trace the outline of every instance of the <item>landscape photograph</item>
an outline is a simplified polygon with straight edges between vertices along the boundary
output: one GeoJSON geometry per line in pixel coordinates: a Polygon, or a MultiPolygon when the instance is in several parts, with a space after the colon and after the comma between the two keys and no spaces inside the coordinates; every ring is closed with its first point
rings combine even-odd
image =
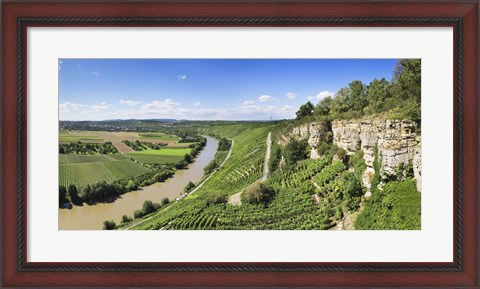
{"type": "Polygon", "coordinates": [[[58,155],[58,230],[421,230],[421,59],[66,59],[58,60],[59,92],[58,155]]]}

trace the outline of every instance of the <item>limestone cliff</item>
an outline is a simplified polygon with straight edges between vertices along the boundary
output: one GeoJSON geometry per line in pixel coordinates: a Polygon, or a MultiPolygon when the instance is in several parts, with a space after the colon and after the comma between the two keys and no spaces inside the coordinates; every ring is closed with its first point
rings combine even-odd
{"type": "MultiPolygon", "coordinates": [[[[333,144],[345,150],[348,154],[352,154],[358,150],[362,150],[364,154],[364,159],[367,166],[363,180],[366,187],[370,192],[370,182],[371,178],[375,172],[373,167],[375,144],[378,148],[378,152],[381,162],[380,175],[384,178],[391,174],[395,174],[398,166],[403,163],[405,165],[412,161],[414,171],[414,175],[417,181],[417,189],[421,192],[421,138],[417,131],[416,124],[409,120],[385,120],[372,118],[366,119],[348,120],[334,120],[331,124],[331,131],[333,135],[333,144]]],[[[289,133],[280,137],[278,143],[283,145],[287,143],[290,138],[307,139],[311,149],[311,158],[316,158],[320,157],[317,150],[319,143],[326,140],[326,136],[330,129],[324,122],[313,122],[296,127],[289,133]]]]}
{"type": "Polygon", "coordinates": [[[277,142],[281,145],[286,145],[290,140],[292,138],[299,140],[307,139],[309,144],[312,148],[310,158],[315,159],[319,158],[320,156],[318,153],[317,149],[320,142],[326,139],[326,135],[329,130],[325,122],[312,122],[300,126],[294,127],[290,133],[283,135],[282,134],[277,142]]]}

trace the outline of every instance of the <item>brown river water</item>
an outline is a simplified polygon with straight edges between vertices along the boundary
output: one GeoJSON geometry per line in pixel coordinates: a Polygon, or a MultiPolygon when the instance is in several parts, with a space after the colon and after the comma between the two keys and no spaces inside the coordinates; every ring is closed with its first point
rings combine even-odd
{"type": "Polygon", "coordinates": [[[196,183],[200,180],[203,175],[203,169],[213,159],[218,147],[218,141],[211,137],[205,136],[207,139],[207,144],[197,157],[194,163],[190,164],[187,169],[177,170],[174,176],[164,182],[159,182],[149,186],[144,187],[137,191],[129,192],[121,196],[114,203],[102,203],[90,206],[86,204],[82,206],[75,206],[71,209],[59,209],[59,223],[58,228],[61,230],[102,230],[104,220],[114,220],[118,225],[123,214],[133,218],[133,212],[142,208],[143,202],[147,200],[160,203],[163,198],[167,197],[172,201],[182,193],[184,188],[189,181],[196,183]]]}

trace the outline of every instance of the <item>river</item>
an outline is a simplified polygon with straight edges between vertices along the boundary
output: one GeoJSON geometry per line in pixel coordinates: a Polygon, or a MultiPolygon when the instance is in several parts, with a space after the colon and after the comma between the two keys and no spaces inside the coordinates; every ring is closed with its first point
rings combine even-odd
{"type": "Polygon", "coordinates": [[[61,230],[95,230],[102,229],[104,220],[114,220],[118,225],[123,214],[133,218],[133,212],[142,208],[143,202],[146,200],[159,203],[163,198],[168,197],[172,202],[183,192],[183,188],[187,185],[189,181],[196,183],[200,180],[204,173],[203,169],[213,159],[218,148],[218,141],[212,137],[206,136],[207,144],[197,157],[194,162],[182,170],[177,170],[174,176],[164,182],[159,182],[132,192],[129,192],[119,197],[115,202],[109,203],[101,203],[94,205],[73,206],[73,209],[59,209],[59,223],[58,228],[61,230]]]}

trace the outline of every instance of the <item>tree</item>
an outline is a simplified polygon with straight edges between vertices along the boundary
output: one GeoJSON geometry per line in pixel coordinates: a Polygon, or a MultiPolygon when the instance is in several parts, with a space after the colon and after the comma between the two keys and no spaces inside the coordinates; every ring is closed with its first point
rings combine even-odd
{"type": "Polygon", "coordinates": [[[165,206],[166,205],[170,202],[168,198],[166,197],[162,199],[161,202],[161,206],[165,206]]]}
{"type": "Polygon", "coordinates": [[[142,209],[143,215],[146,215],[156,211],[154,204],[150,200],[146,200],[143,204],[142,209]]]}
{"type": "Polygon", "coordinates": [[[185,154],[184,159],[184,161],[188,162],[186,163],[191,163],[192,161],[192,156],[189,154],[185,154]]]}
{"type": "Polygon", "coordinates": [[[134,212],[134,218],[137,219],[143,217],[143,212],[141,210],[137,210],[135,211],[134,212]]]}
{"type": "Polygon", "coordinates": [[[131,222],[132,220],[132,218],[127,216],[128,215],[123,215],[121,221],[122,224],[131,222]]]}
{"type": "Polygon", "coordinates": [[[366,105],[367,105],[366,92],[366,88],[364,84],[359,80],[355,80],[348,84],[351,94],[350,92],[349,102],[350,110],[359,111],[361,112],[366,105]]]}
{"type": "Polygon", "coordinates": [[[269,203],[271,199],[273,199],[275,193],[274,189],[265,185],[264,183],[260,182],[256,182],[251,186],[246,189],[245,190],[241,195],[241,199],[242,203],[259,204],[268,204],[268,201],[269,203]]]}
{"type": "Polygon", "coordinates": [[[337,115],[345,112],[349,110],[350,109],[349,105],[350,89],[351,88],[345,87],[339,89],[335,95],[335,98],[332,100],[331,105],[331,111],[334,115],[336,114],[337,115]]]}
{"type": "Polygon", "coordinates": [[[421,120],[421,59],[400,59],[395,68],[394,75],[392,83],[393,83],[392,91],[395,97],[402,99],[405,103],[403,108],[407,117],[416,122],[418,126],[420,126],[421,120]]]}
{"type": "Polygon", "coordinates": [[[314,110],[314,114],[318,115],[325,116],[329,115],[331,108],[333,99],[329,96],[327,96],[319,102],[316,106],[314,110]]]}
{"type": "Polygon", "coordinates": [[[67,188],[66,190],[65,186],[59,186],[59,203],[60,205],[66,202],[67,201],[66,197],[67,193],[67,188]]]}
{"type": "Polygon", "coordinates": [[[353,112],[362,114],[363,108],[367,106],[366,91],[366,87],[360,80],[356,80],[349,83],[347,87],[340,88],[337,92],[331,104],[331,110],[333,114],[340,114],[348,112],[353,112]]]}
{"type": "Polygon", "coordinates": [[[297,118],[298,119],[304,118],[304,117],[313,115],[314,108],[313,104],[309,101],[305,104],[301,105],[298,111],[296,112],[297,118]]]}
{"type": "Polygon", "coordinates": [[[421,59],[402,59],[397,62],[394,72],[393,82],[397,96],[405,100],[409,99],[413,99],[418,103],[420,103],[421,91],[421,59]]]}
{"type": "Polygon", "coordinates": [[[115,230],[117,228],[116,223],[112,220],[106,220],[105,222],[104,220],[103,226],[103,230],[115,230]]]}
{"type": "Polygon", "coordinates": [[[291,139],[290,141],[285,148],[285,160],[287,164],[287,165],[291,166],[295,164],[299,161],[307,158],[308,157],[307,153],[308,141],[304,140],[299,141],[295,139],[291,139]]]}
{"type": "Polygon", "coordinates": [[[217,162],[215,161],[217,160],[212,160],[204,169],[205,174],[207,175],[214,171],[218,166],[217,162]]]}
{"type": "Polygon", "coordinates": [[[380,81],[376,77],[369,85],[367,88],[367,96],[368,106],[372,113],[376,113],[380,112],[384,110],[385,100],[391,96],[390,91],[390,83],[383,77],[380,81]]]}
{"type": "Polygon", "coordinates": [[[81,199],[79,198],[77,189],[75,185],[71,184],[68,188],[68,193],[70,197],[71,202],[77,205],[80,204],[81,204],[81,199]]]}
{"type": "Polygon", "coordinates": [[[186,186],[185,186],[183,191],[186,193],[192,190],[195,186],[195,184],[194,183],[190,181],[186,186]]]}

